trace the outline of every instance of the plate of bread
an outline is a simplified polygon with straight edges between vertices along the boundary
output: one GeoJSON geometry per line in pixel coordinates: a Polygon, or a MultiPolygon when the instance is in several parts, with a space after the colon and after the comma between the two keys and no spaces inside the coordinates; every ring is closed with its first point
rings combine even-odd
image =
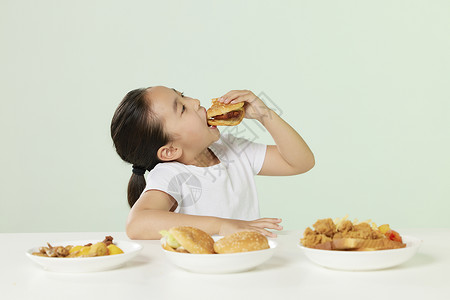
{"type": "Polygon", "coordinates": [[[404,263],[412,258],[417,252],[422,242],[420,239],[410,236],[402,236],[396,231],[391,229],[388,223],[378,226],[370,220],[361,222],[357,220],[351,221],[347,217],[334,219],[329,218],[317,220],[312,229],[310,227],[306,228],[298,246],[309,260],[316,264],[327,268],[352,271],[364,271],[390,268],[404,263]]]}
{"type": "Polygon", "coordinates": [[[241,272],[254,268],[268,261],[273,255],[277,246],[276,242],[268,239],[263,235],[257,232],[251,231],[240,231],[224,237],[220,236],[211,236],[205,232],[197,228],[188,226],[178,226],[170,229],[161,231],[161,245],[167,259],[174,265],[182,269],[192,272],[213,274],[241,272]]]}

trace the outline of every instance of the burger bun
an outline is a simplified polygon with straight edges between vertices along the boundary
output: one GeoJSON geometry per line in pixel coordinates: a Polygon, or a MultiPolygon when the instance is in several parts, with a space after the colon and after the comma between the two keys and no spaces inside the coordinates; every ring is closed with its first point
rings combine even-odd
{"type": "Polygon", "coordinates": [[[267,238],[263,235],[257,232],[253,231],[240,231],[227,236],[219,240],[214,243],[214,249],[216,253],[220,254],[233,253],[254,251],[268,249],[270,248],[267,238]]]}

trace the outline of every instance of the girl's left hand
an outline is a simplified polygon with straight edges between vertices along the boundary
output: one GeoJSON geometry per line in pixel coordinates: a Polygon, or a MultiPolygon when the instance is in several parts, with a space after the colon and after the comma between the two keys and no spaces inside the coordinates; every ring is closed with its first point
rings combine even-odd
{"type": "Polygon", "coordinates": [[[261,122],[264,117],[270,117],[271,110],[265,105],[263,101],[252,92],[248,90],[232,90],[219,98],[219,101],[228,104],[232,104],[241,102],[245,102],[244,106],[245,112],[245,118],[252,119],[256,119],[261,122]]]}

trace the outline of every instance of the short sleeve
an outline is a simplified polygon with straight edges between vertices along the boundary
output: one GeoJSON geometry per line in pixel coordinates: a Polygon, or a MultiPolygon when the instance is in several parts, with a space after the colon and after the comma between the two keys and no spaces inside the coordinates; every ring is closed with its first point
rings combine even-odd
{"type": "Polygon", "coordinates": [[[259,173],[263,165],[267,149],[267,145],[251,141],[244,138],[237,137],[231,134],[228,134],[223,136],[224,143],[238,156],[242,158],[246,158],[250,165],[254,175],[259,173]]]}
{"type": "Polygon", "coordinates": [[[149,172],[146,179],[146,186],[143,193],[149,190],[158,190],[166,193],[173,197],[177,202],[179,206],[182,202],[181,191],[181,185],[176,181],[179,181],[179,176],[177,176],[179,173],[177,169],[170,166],[170,163],[161,163],[156,165],[154,169],[149,172]]]}

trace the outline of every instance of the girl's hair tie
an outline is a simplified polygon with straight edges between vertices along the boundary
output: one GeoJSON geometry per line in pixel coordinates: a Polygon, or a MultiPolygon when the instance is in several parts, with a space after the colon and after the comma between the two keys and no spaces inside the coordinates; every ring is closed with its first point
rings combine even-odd
{"type": "Polygon", "coordinates": [[[132,173],[136,175],[143,176],[145,174],[146,170],[145,168],[134,165],[132,167],[132,173]]]}

